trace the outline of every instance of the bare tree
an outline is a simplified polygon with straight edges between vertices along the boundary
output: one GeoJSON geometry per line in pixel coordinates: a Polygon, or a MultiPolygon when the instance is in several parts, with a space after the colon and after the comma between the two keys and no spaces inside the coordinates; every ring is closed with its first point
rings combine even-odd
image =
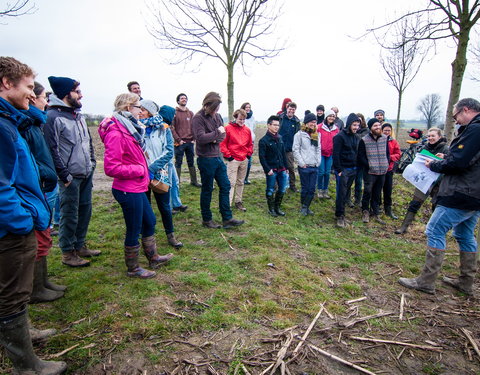
{"type": "Polygon", "coordinates": [[[393,41],[380,41],[377,37],[377,42],[381,45],[384,51],[380,54],[380,63],[386,75],[386,81],[395,88],[398,94],[396,125],[396,135],[399,131],[401,110],[403,94],[407,88],[417,75],[423,63],[428,55],[429,48],[424,48],[415,40],[408,40],[408,30],[416,27],[411,23],[419,19],[405,19],[394,25],[393,41]]]}
{"type": "Polygon", "coordinates": [[[35,4],[30,4],[30,0],[17,0],[11,3],[7,3],[4,9],[0,10],[0,19],[6,17],[18,17],[23,15],[30,14],[36,10],[35,4]]]}
{"type": "Polygon", "coordinates": [[[170,64],[189,63],[195,55],[217,59],[227,68],[227,79],[228,109],[230,117],[234,109],[234,67],[239,61],[244,69],[245,58],[265,61],[277,56],[284,48],[284,44],[267,38],[273,34],[277,19],[280,14],[281,9],[276,0],[271,1],[263,0],[152,0],[149,5],[154,18],[149,27],[150,34],[155,37],[159,48],[172,51],[175,59],[170,64]]]}
{"type": "Polygon", "coordinates": [[[421,112],[427,124],[427,129],[429,129],[436,124],[440,120],[441,114],[441,98],[439,94],[433,93],[434,94],[429,94],[422,98],[418,106],[417,105],[417,110],[421,112]]]}
{"type": "Polygon", "coordinates": [[[441,40],[453,40],[456,45],[456,54],[452,66],[451,84],[446,114],[445,132],[448,139],[452,139],[454,124],[451,111],[454,105],[459,99],[463,78],[467,64],[467,60],[466,56],[470,38],[470,32],[480,18],[480,0],[423,0],[425,6],[417,10],[408,12],[400,17],[383,25],[368,30],[368,32],[378,32],[382,31],[387,35],[391,27],[405,19],[413,18],[417,18],[421,21],[415,29],[408,29],[408,41],[422,41],[434,43],[441,40]]]}

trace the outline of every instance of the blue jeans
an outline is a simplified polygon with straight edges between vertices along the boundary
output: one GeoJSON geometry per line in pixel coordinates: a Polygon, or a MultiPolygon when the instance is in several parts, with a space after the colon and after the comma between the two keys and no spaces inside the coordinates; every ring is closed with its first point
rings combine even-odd
{"type": "Polygon", "coordinates": [[[136,246],[140,244],[138,240],[141,233],[143,237],[148,237],[154,235],[156,220],[155,215],[145,193],[131,193],[125,192],[112,188],[112,193],[114,197],[121,206],[126,226],[126,235],[124,243],[125,246],[136,246]]]}
{"type": "Polygon", "coordinates": [[[435,209],[426,227],[427,243],[428,246],[436,249],[446,250],[446,235],[449,230],[453,228],[453,235],[459,246],[459,250],[465,252],[477,252],[477,244],[474,233],[474,230],[480,215],[480,211],[470,211],[446,207],[438,205],[435,209]]]}
{"type": "Polygon", "coordinates": [[[178,176],[176,170],[173,165],[173,162],[172,162],[168,164],[169,181],[170,179],[171,185],[169,191],[170,192],[166,195],[169,197],[170,201],[170,206],[174,208],[176,208],[182,206],[182,203],[180,199],[179,185],[179,181],[178,176]]]}
{"type": "Polygon", "coordinates": [[[186,155],[187,163],[188,167],[194,167],[194,143],[184,143],[184,144],[177,146],[174,147],[175,163],[175,167],[177,168],[181,168],[183,160],[183,155],[185,154],[186,155]]]}
{"type": "Polygon", "coordinates": [[[68,252],[79,249],[84,246],[89,223],[92,211],[92,203],[91,199],[92,193],[92,187],[93,172],[86,178],[74,178],[67,188],[63,183],[59,183],[60,209],[61,213],[59,227],[59,246],[63,252],[68,252]]]}
{"type": "Polygon", "coordinates": [[[356,168],[347,168],[342,171],[341,177],[336,172],[336,203],[335,216],[340,217],[345,215],[345,204],[348,198],[349,192],[352,184],[354,180],[357,173],[356,168]]]}
{"type": "MultiPolygon", "coordinates": [[[[165,232],[167,235],[174,232],[174,227],[173,223],[172,210],[170,206],[170,198],[168,193],[161,194],[154,192],[153,193],[157,206],[162,218],[162,221],[165,232]]],[[[148,201],[151,203],[151,195],[152,191],[149,189],[146,193],[148,201]]]]}
{"type": "Polygon", "coordinates": [[[320,190],[328,190],[329,183],[330,179],[330,173],[332,168],[333,160],[333,156],[331,156],[327,157],[322,155],[321,158],[321,163],[318,168],[318,175],[317,188],[320,190]]]}
{"type": "Polygon", "coordinates": [[[304,199],[308,196],[313,196],[315,192],[315,188],[317,180],[318,171],[318,167],[312,167],[300,168],[299,166],[298,171],[299,175],[301,184],[301,202],[304,202],[304,199]]]}
{"type": "Polygon", "coordinates": [[[198,157],[197,162],[201,177],[202,185],[200,197],[200,203],[201,213],[203,221],[208,221],[212,220],[212,213],[210,208],[212,197],[213,185],[214,179],[217,183],[219,188],[219,208],[223,221],[230,220],[232,216],[229,199],[230,183],[228,178],[225,164],[220,157],[198,157]]]}
{"type": "Polygon", "coordinates": [[[271,196],[274,194],[275,188],[275,184],[279,185],[278,186],[278,192],[284,194],[287,188],[289,180],[288,173],[287,175],[286,171],[281,171],[283,172],[275,172],[271,175],[266,174],[266,196],[271,196]]]}
{"type": "Polygon", "coordinates": [[[45,193],[47,200],[49,206],[51,211],[53,214],[53,223],[54,225],[58,225],[60,220],[60,211],[59,192],[59,188],[58,183],[56,187],[53,191],[45,193]]]}

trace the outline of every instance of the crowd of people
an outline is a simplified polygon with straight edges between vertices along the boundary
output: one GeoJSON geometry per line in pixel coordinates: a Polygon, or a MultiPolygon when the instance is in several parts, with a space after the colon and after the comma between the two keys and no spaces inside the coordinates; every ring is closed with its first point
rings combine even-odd
{"type": "MultiPolygon", "coordinates": [[[[349,113],[344,123],[338,116],[338,108],[318,105],[315,113],[306,111],[302,122],[295,114],[298,105],[289,98],[284,98],[281,111],[269,117],[265,134],[255,146],[255,120],[250,102],[244,104],[232,114],[233,120],[225,125],[219,113],[221,98],[217,92],[206,93],[201,109],[195,114],[187,108],[188,98],[183,92],[176,97],[176,108],[143,98],[139,82],[133,81],[127,84],[128,93],[119,94],[114,101],[114,112],[99,124],[98,132],[105,147],[103,172],[113,178],[112,195],[121,207],[125,224],[124,255],[127,276],[145,279],[155,277],[155,270],[175,257],[172,253],[159,255],[155,233],[156,219],[151,200],[155,199],[169,245],[178,250],[184,244],[175,237],[173,215],[189,209],[181,202],[180,179],[183,160],[186,156],[191,185],[200,189],[200,211],[203,227],[211,229],[227,229],[243,225],[244,221],[233,217],[232,208],[245,213],[244,186],[250,184],[249,176],[256,147],[265,179],[266,206],[268,214],[274,217],[287,215],[281,205],[288,188],[291,194],[298,194],[296,172],[300,182],[300,216],[314,215],[310,205],[314,199],[329,199],[330,176],[334,173],[336,185],[335,208],[336,226],[346,229],[345,208],[357,206],[361,209],[363,222],[367,223],[372,219],[381,224],[386,224],[380,216],[381,205],[389,218],[397,219],[392,209],[393,172],[401,154],[398,142],[392,137],[392,125],[385,121],[385,112],[378,109],[367,123],[361,113],[349,113]],[[218,200],[221,222],[215,221],[211,208],[215,181],[218,188],[218,200]],[[151,269],[142,268],[138,262],[141,248],[151,269]],[[199,182],[195,165],[195,154],[200,176],[199,182]],[[353,199],[351,191],[355,183],[353,199]]],[[[59,210],[58,242],[64,266],[85,267],[90,265],[88,258],[100,256],[101,251],[88,248],[85,241],[92,212],[92,183],[96,160],[91,134],[81,111],[83,95],[78,80],[65,77],[48,76],[51,92],[34,80],[35,74],[30,67],[11,57],[0,57],[0,138],[2,142],[0,177],[0,341],[18,374],[62,374],[66,368],[66,363],[40,360],[34,353],[31,341],[55,334],[54,330],[36,330],[28,321],[27,304],[52,301],[62,297],[67,287],[53,283],[48,277],[47,257],[52,244],[52,213],[59,210]]],[[[435,293],[435,283],[442,265],[446,248],[445,236],[451,228],[460,248],[460,275],[458,279],[443,278],[444,282],[468,295],[472,295],[477,263],[477,244],[473,233],[480,213],[480,105],[476,99],[467,98],[459,101],[453,108],[453,117],[459,128],[449,147],[439,128],[428,129],[428,141],[424,147],[439,159],[425,161],[425,167],[442,175],[426,194],[416,189],[402,225],[395,233],[405,233],[427,196],[432,196],[433,213],[426,227],[427,247],[425,265],[419,277],[398,279],[401,285],[427,293],[435,293]]]]}

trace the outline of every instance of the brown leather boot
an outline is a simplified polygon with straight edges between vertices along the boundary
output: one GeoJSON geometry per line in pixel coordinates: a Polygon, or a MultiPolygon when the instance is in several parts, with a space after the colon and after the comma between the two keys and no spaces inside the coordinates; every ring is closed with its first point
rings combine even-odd
{"type": "Polygon", "coordinates": [[[102,253],[101,252],[100,250],[91,250],[86,247],[86,244],[79,249],[76,250],[78,256],[83,257],[87,257],[98,256],[102,253]]]}
{"type": "Polygon", "coordinates": [[[169,244],[173,247],[177,249],[183,247],[183,243],[177,240],[175,237],[174,232],[167,234],[167,239],[169,244]]]}
{"type": "Polygon", "coordinates": [[[83,259],[79,257],[76,251],[72,250],[73,251],[64,252],[62,255],[62,263],[71,267],[85,267],[90,265],[90,261],[83,259]]]}
{"type": "Polygon", "coordinates": [[[156,240],[154,235],[142,238],[142,245],[145,255],[149,261],[150,267],[155,269],[165,264],[170,261],[173,257],[172,253],[167,254],[162,256],[158,254],[156,240]]]}
{"type": "Polygon", "coordinates": [[[125,261],[127,268],[127,277],[135,277],[145,279],[152,278],[156,276],[156,272],[147,270],[139,266],[138,260],[140,245],[134,246],[125,246],[124,252],[125,254],[125,261]]]}

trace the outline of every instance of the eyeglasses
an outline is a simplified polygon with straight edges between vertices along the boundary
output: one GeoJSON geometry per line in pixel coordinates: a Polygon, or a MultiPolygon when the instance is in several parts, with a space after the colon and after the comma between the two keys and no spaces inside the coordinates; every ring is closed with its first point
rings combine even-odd
{"type": "Polygon", "coordinates": [[[456,122],[457,120],[457,116],[462,112],[463,108],[462,109],[457,111],[457,112],[452,115],[453,118],[456,122]]]}
{"type": "Polygon", "coordinates": [[[75,90],[72,90],[72,92],[74,92],[79,95],[81,95],[82,91],[79,89],[75,90]]]}
{"type": "Polygon", "coordinates": [[[143,108],[139,105],[133,105],[131,106],[139,109],[141,109],[143,108]]]}

